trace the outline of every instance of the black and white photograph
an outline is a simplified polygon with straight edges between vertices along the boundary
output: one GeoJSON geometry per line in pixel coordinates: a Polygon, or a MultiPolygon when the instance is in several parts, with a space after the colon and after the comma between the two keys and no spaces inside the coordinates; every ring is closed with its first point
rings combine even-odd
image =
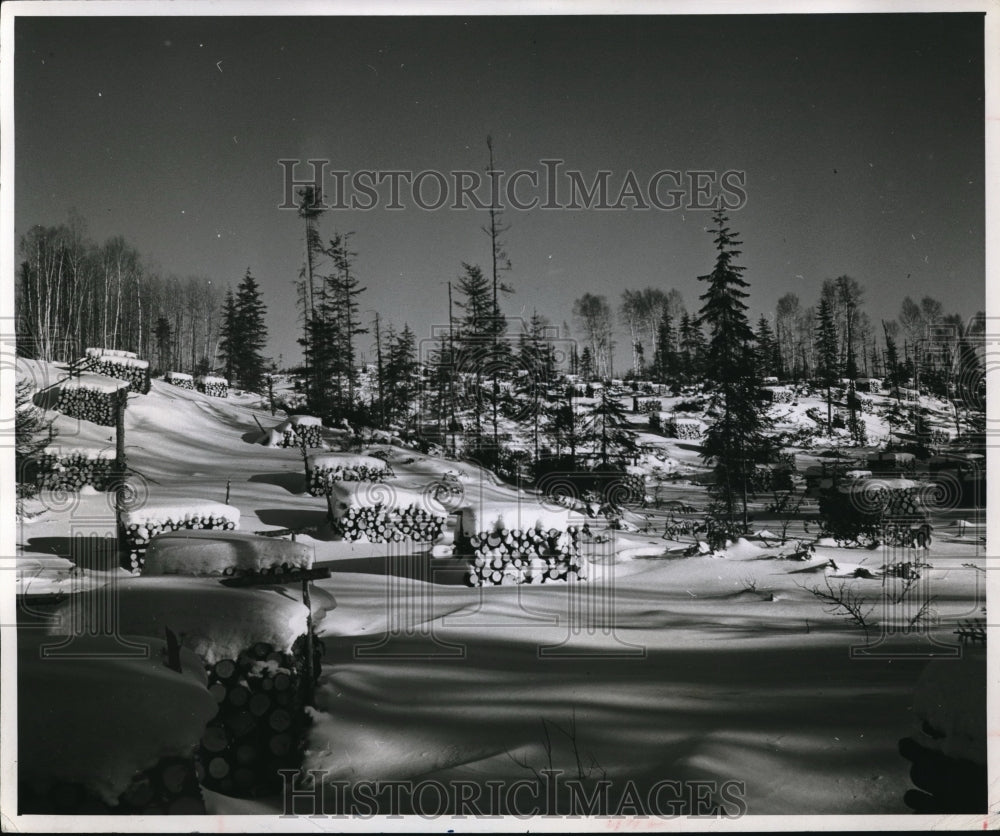
{"type": "Polygon", "coordinates": [[[32,2],[2,7],[0,234],[0,626],[0,824],[11,832],[322,830],[387,832],[1000,828],[995,654],[987,646],[997,593],[986,487],[996,416],[986,406],[1000,330],[986,272],[996,261],[996,54],[996,5],[870,2],[846,6],[731,3],[478,3],[32,2]]]}

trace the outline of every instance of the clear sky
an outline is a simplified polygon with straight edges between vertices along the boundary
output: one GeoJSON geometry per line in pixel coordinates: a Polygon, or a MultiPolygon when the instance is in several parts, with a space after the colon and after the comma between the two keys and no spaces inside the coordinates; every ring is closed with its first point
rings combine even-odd
{"type": "MultiPolygon", "coordinates": [[[[329,159],[332,170],[484,170],[487,134],[493,135],[499,169],[544,171],[542,159],[560,159],[589,179],[608,169],[612,203],[631,169],[643,186],[657,170],[744,170],[747,202],[730,217],[742,239],[754,318],[790,290],[811,305],[823,280],[845,273],[864,283],[871,317],[896,316],[902,296],[934,295],[952,312],[968,315],[984,307],[984,184],[983,15],[886,15],[459,18],[19,18],[15,28],[16,230],[62,222],[73,208],[85,218],[92,238],[122,234],[165,272],[203,275],[234,286],[249,266],[262,285],[271,329],[271,352],[288,363],[298,358],[294,281],[302,264],[302,224],[293,211],[282,211],[283,175],[278,159],[329,159]]],[[[572,301],[585,292],[605,294],[616,307],[624,288],[678,288],[692,311],[713,258],[707,210],[515,210],[505,212],[513,294],[504,305],[512,317],[536,309],[558,323],[571,319],[572,301]]],[[[404,196],[402,210],[387,210],[387,186],[379,209],[331,210],[319,222],[323,236],[353,230],[358,274],[368,288],[361,305],[422,336],[447,319],[446,281],[457,278],[463,261],[488,265],[489,247],[482,210],[421,209],[404,196]]],[[[622,332],[617,366],[629,361],[622,332]]]]}

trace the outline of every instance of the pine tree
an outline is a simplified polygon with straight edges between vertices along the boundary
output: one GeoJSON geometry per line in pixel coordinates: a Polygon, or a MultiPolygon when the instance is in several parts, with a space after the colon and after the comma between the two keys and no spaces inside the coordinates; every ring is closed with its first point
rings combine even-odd
{"type": "Polygon", "coordinates": [[[232,381],[234,373],[234,359],[239,357],[241,350],[239,343],[239,325],[235,298],[232,292],[231,288],[227,288],[223,308],[222,323],[220,331],[219,351],[222,356],[227,380],[232,381]]]}
{"type": "Polygon", "coordinates": [[[777,376],[777,371],[775,363],[776,342],[769,321],[765,316],[761,315],[758,321],[755,335],[757,356],[756,360],[758,369],[762,376],[777,376]]]}
{"type": "Polygon", "coordinates": [[[708,289],[700,298],[704,301],[696,324],[706,324],[710,332],[705,364],[716,384],[711,404],[719,416],[706,434],[702,457],[713,463],[716,479],[713,492],[727,515],[727,531],[748,530],[747,499],[753,487],[755,464],[766,459],[772,448],[767,432],[771,427],[766,412],[759,399],[755,355],[754,336],[746,316],[747,283],[742,277],[745,268],[736,263],[741,242],[729,228],[727,215],[720,209],[714,215],[714,241],[717,253],[714,271],[698,278],[708,284],[708,289]],[[742,499],[742,527],[736,523],[735,508],[740,495],[742,499]]]}
{"type": "Polygon", "coordinates": [[[705,342],[704,334],[697,319],[690,316],[686,311],[682,314],[680,328],[680,347],[679,370],[686,379],[692,379],[701,374],[704,366],[705,342]]]}
{"type": "Polygon", "coordinates": [[[267,362],[262,353],[267,341],[267,329],[265,321],[266,307],[262,301],[258,285],[248,268],[244,278],[238,286],[235,301],[238,354],[233,357],[233,369],[243,388],[252,391],[260,390],[267,362]]]}
{"type": "Polygon", "coordinates": [[[172,335],[170,322],[168,318],[164,316],[159,316],[156,321],[154,333],[158,362],[158,368],[162,371],[169,371],[166,367],[170,364],[171,350],[171,341],[172,335]]]}
{"type": "Polygon", "coordinates": [[[337,313],[340,319],[337,331],[340,342],[337,353],[336,371],[339,391],[343,394],[345,382],[347,387],[346,396],[340,398],[341,410],[353,409],[355,400],[354,392],[357,380],[356,355],[354,337],[368,333],[368,329],[360,325],[359,305],[357,299],[368,288],[360,286],[360,282],[353,273],[354,258],[357,254],[349,249],[349,240],[353,233],[336,233],[323,253],[331,259],[335,273],[326,278],[329,285],[328,293],[337,301],[337,313]]]}
{"type": "Polygon", "coordinates": [[[623,459],[637,449],[635,433],[630,429],[626,412],[620,403],[605,389],[589,410],[584,423],[584,428],[602,467],[607,468],[613,461],[619,464],[623,463],[623,459]]]}
{"type": "Polygon", "coordinates": [[[831,305],[827,297],[823,296],[820,301],[817,317],[816,342],[815,350],[817,361],[817,375],[821,383],[826,387],[827,397],[827,423],[828,435],[832,435],[832,387],[839,379],[839,368],[838,335],[831,305]]]}
{"type": "Polygon", "coordinates": [[[473,393],[474,429],[473,448],[478,451],[482,448],[482,419],[484,404],[483,372],[489,367],[494,348],[493,329],[496,325],[493,313],[491,285],[479,266],[463,263],[463,273],[459,279],[457,288],[461,298],[455,305],[465,313],[459,324],[457,339],[456,361],[459,372],[473,377],[473,393]]]}
{"type": "Polygon", "coordinates": [[[678,358],[674,347],[676,343],[677,338],[668,306],[664,306],[657,332],[656,346],[654,354],[653,369],[657,381],[661,383],[669,383],[677,372],[678,358]]]}
{"type": "Polygon", "coordinates": [[[403,330],[397,335],[390,332],[388,357],[385,365],[387,416],[389,421],[399,421],[407,426],[414,410],[414,401],[418,393],[419,379],[418,380],[419,367],[417,362],[415,337],[408,324],[404,324],[403,330]]]}

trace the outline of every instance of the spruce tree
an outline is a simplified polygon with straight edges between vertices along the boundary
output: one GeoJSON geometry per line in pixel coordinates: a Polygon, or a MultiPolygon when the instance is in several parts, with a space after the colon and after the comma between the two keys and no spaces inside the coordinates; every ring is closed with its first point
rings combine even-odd
{"type": "Polygon", "coordinates": [[[239,343],[239,325],[235,298],[231,288],[227,288],[223,307],[222,324],[220,330],[219,350],[223,359],[226,379],[232,381],[234,370],[234,359],[238,357],[241,351],[239,343]]]}
{"type": "Polygon", "coordinates": [[[669,307],[665,305],[658,326],[653,365],[654,375],[659,383],[669,383],[676,373],[678,360],[675,348],[677,338],[670,313],[669,307]]]}
{"type": "Polygon", "coordinates": [[[762,376],[776,376],[775,355],[776,342],[769,321],[762,314],[758,321],[755,337],[756,341],[757,363],[758,370],[762,376]]]}
{"type": "Polygon", "coordinates": [[[715,266],[711,273],[698,277],[708,284],[708,289],[701,297],[703,304],[696,324],[709,327],[709,340],[706,352],[706,366],[716,384],[712,397],[712,405],[719,417],[706,433],[702,456],[713,463],[716,479],[713,492],[726,516],[726,534],[748,529],[747,498],[752,489],[755,464],[765,460],[772,447],[767,431],[770,427],[766,411],[760,402],[756,367],[755,339],[746,315],[747,282],[741,276],[746,269],[736,263],[741,242],[729,228],[727,215],[720,209],[713,215],[716,256],[715,266]],[[742,526],[736,521],[736,505],[739,500],[742,505],[742,526]]]}
{"type": "Polygon", "coordinates": [[[827,425],[828,435],[832,435],[832,387],[839,379],[839,371],[838,334],[831,305],[828,299],[824,296],[820,300],[817,316],[816,342],[815,347],[817,362],[817,374],[820,381],[826,388],[827,396],[827,425]]]}
{"type": "Polygon", "coordinates": [[[262,301],[258,285],[249,268],[237,289],[235,305],[239,353],[233,357],[233,368],[244,389],[259,392],[266,367],[266,361],[262,353],[267,341],[267,329],[265,321],[266,307],[262,301]]]}
{"type": "Polygon", "coordinates": [[[625,409],[605,388],[591,407],[586,417],[584,424],[588,439],[591,443],[602,467],[607,468],[611,463],[624,464],[623,460],[637,449],[635,434],[630,428],[625,409]]]}

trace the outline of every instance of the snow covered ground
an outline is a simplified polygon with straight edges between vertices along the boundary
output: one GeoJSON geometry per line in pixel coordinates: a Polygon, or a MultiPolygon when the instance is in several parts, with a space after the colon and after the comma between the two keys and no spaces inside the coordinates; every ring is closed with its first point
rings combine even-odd
{"type": "MultiPolygon", "coordinates": [[[[961,508],[937,519],[931,550],[867,551],[822,541],[802,560],[791,558],[799,542],[780,543],[777,537],[741,541],[720,553],[680,557],[693,538],[661,538],[669,502],[705,506],[697,443],[645,433],[640,441],[656,447],[643,466],[664,473],[659,496],[665,506],[627,515],[636,531],[602,531],[594,519],[580,546],[592,569],[588,582],[469,589],[460,563],[449,556],[450,531],[436,544],[345,542],[329,533],[326,499],[307,494],[301,451],[249,443],[279,422],[255,395],[233,393],[225,401],[154,380],[149,395],[130,395],[126,418],[126,448],[138,502],[186,504],[192,495],[238,508],[241,533],[291,529],[332,577],[316,584],[338,601],[320,624],[326,651],[305,767],[326,770],[330,780],[425,779],[518,780],[547,765],[546,727],[576,725],[576,751],[565,734],[552,741],[551,765],[575,775],[578,755],[613,782],[633,781],[642,788],[663,780],[739,781],[750,814],[904,814],[909,765],[897,752],[897,741],[914,731],[914,689],[928,658],[906,658],[906,653],[950,653],[957,621],[983,617],[984,566],[981,513],[961,508]],[[869,608],[870,635],[827,607],[811,590],[826,590],[848,589],[869,608]],[[931,564],[911,588],[882,571],[900,560],[931,564]],[[928,598],[935,622],[917,634],[898,633],[928,598]]],[[[114,534],[114,516],[106,496],[89,490],[30,501],[19,534],[19,591],[40,602],[55,593],[71,593],[116,579],[134,609],[154,605],[153,578],[133,581],[114,565],[113,556],[77,534],[114,534]]],[[[476,466],[379,444],[389,457],[392,490],[424,495],[435,480],[448,485],[445,506],[478,508],[484,520],[519,502],[521,521],[563,519],[568,512],[525,492],[519,493],[476,466]]],[[[59,444],[103,451],[113,440],[110,429],[58,416],[59,444]]],[[[212,794],[212,812],[278,811],[281,799],[239,802],[212,794]]],[[[790,426],[810,421],[806,408],[826,409],[818,398],[774,406],[790,426]]],[[[755,525],[774,533],[782,524],[755,504],[755,525]]],[[[889,433],[883,419],[866,414],[870,437],[889,433]]],[[[795,520],[789,530],[810,540],[817,536],[795,520]]],[[[665,412],[679,399],[663,398],[665,412]]]]}

